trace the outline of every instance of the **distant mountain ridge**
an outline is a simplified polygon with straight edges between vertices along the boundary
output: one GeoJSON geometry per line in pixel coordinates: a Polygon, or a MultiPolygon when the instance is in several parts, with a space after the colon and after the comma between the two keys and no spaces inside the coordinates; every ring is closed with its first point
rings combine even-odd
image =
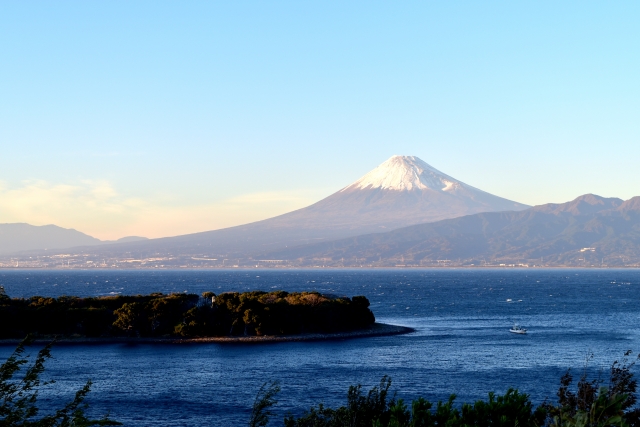
{"type": "Polygon", "coordinates": [[[586,194],[575,199],[569,202],[558,204],[550,203],[533,207],[532,210],[539,212],[558,214],[563,213],[569,213],[575,215],[585,215],[597,213],[605,210],[609,210],[617,208],[626,202],[618,198],[605,198],[591,194],[586,194]]]}
{"type": "Polygon", "coordinates": [[[139,257],[155,254],[194,254],[218,257],[249,257],[253,254],[316,242],[332,240],[369,233],[381,232],[416,224],[457,217],[479,212],[525,209],[529,206],[492,195],[462,182],[439,171],[416,157],[410,156],[393,156],[357,181],[322,200],[305,208],[272,218],[244,225],[224,229],[150,240],[143,242],[124,243],[91,249],[107,256],[118,256],[123,253],[139,257]]]}
{"type": "Polygon", "coordinates": [[[418,264],[436,260],[455,260],[478,264],[485,262],[526,262],[539,260],[556,263],[601,264],[606,261],[615,264],[622,260],[635,260],[640,263],[640,196],[626,201],[589,194],[563,204],[547,204],[516,212],[482,213],[425,224],[410,226],[384,233],[372,234],[266,253],[262,256],[286,259],[296,259],[300,264],[317,262],[318,258],[328,262],[358,260],[397,262],[418,264]]]}
{"type": "Polygon", "coordinates": [[[0,224],[0,253],[16,253],[29,250],[52,249],[56,249],[83,246],[89,246],[101,244],[100,240],[73,229],[67,229],[53,225],[35,226],[24,223],[9,223],[5,224],[0,224]]]}
{"type": "MultiPolygon", "coordinates": [[[[19,253],[24,251],[43,250],[53,250],[77,247],[94,246],[113,242],[107,241],[103,241],[73,229],[68,229],[53,225],[36,226],[24,223],[5,223],[0,225],[0,254],[6,254],[19,253]]],[[[147,238],[130,236],[118,240],[115,242],[145,240],[147,238]]]]}

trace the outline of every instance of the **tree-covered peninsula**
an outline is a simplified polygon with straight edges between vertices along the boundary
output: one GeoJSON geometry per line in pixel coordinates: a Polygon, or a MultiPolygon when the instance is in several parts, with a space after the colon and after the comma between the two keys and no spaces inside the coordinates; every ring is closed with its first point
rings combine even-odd
{"type": "Polygon", "coordinates": [[[207,291],[201,296],[194,294],[164,294],[156,293],[148,295],[95,297],[85,298],[66,296],[55,298],[34,296],[29,298],[11,298],[0,294],[0,339],[19,339],[29,334],[35,337],[52,336],[98,338],[136,337],[180,338],[219,337],[274,336],[319,333],[323,334],[353,331],[371,326],[376,321],[365,296],[338,297],[312,292],[290,293],[283,291],[265,292],[256,291],[244,293],[230,292],[217,295],[207,291]]]}

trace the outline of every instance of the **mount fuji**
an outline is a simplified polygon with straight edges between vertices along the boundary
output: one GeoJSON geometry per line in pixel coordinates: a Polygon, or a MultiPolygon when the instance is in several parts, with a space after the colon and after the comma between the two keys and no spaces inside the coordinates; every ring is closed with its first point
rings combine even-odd
{"type": "Polygon", "coordinates": [[[528,206],[486,193],[439,171],[418,158],[411,156],[393,156],[358,180],[313,205],[272,218],[244,225],[217,230],[138,242],[120,243],[90,248],[90,252],[106,256],[118,257],[124,254],[140,257],[155,255],[193,255],[226,258],[243,258],[273,250],[372,233],[383,232],[407,226],[463,216],[480,212],[517,211],[528,208],[528,206]]]}
{"type": "Polygon", "coordinates": [[[355,182],[321,201],[297,212],[314,213],[328,226],[337,226],[357,230],[367,229],[380,232],[415,224],[431,222],[483,212],[524,210],[528,206],[493,195],[471,186],[441,172],[415,156],[393,156],[355,182]]]}

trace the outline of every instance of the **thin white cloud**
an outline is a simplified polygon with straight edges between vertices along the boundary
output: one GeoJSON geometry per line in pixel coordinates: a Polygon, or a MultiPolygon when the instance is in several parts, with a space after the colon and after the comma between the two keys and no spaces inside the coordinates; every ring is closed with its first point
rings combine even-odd
{"type": "Polygon", "coordinates": [[[156,200],[124,196],[107,181],[84,181],[72,184],[54,184],[43,181],[27,181],[18,186],[12,187],[0,182],[0,222],[24,222],[35,225],[55,224],[67,228],[73,228],[102,239],[115,239],[129,235],[156,237],[177,235],[228,227],[267,218],[306,206],[313,202],[309,195],[301,192],[265,192],[242,195],[218,202],[184,206],[162,200],[156,200]]]}

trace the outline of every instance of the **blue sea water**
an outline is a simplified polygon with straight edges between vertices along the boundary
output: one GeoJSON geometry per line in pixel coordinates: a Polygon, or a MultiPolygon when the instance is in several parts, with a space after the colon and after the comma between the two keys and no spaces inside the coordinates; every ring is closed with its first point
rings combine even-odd
{"type": "MultiPolygon", "coordinates": [[[[106,413],[130,426],[171,426],[246,425],[254,395],[264,381],[279,380],[282,388],[272,425],[281,425],[284,413],[298,414],[320,402],[331,407],[345,403],[348,385],[361,384],[367,389],[377,384],[384,374],[393,379],[392,389],[407,401],[420,395],[434,402],[456,392],[459,403],[485,398],[489,391],[504,392],[511,386],[529,394],[535,403],[554,398],[560,376],[570,367],[579,375],[589,354],[593,354],[589,370],[606,376],[606,369],[628,349],[640,351],[640,270],[440,270],[262,270],[144,271],[0,271],[0,283],[11,297],[75,295],[84,296],[162,292],[212,292],[283,289],[289,291],[316,290],[331,294],[368,296],[377,321],[414,327],[416,332],[407,335],[305,343],[164,345],[134,344],[56,345],[53,360],[48,363],[47,375],[58,382],[42,397],[47,402],[68,398],[89,378],[94,382],[89,401],[93,415],[106,413]],[[530,331],[524,336],[510,334],[507,330],[516,321],[530,331]]],[[[12,346],[0,346],[0,354],[4,359],[12,350],[12,346]]]]}

